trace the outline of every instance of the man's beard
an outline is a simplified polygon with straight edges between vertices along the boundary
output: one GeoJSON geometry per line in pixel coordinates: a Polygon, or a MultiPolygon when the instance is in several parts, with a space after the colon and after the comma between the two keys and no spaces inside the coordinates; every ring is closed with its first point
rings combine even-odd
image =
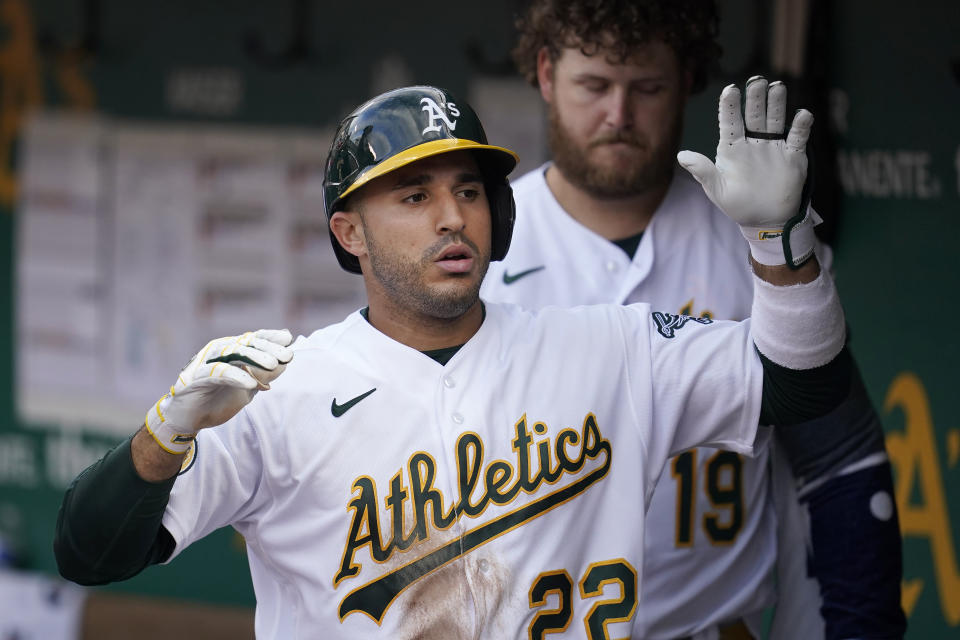
{"type": "Polygon", "coordinates": [[[549,143],[553,157],[553,162],[567,180],[593,197],[601,199],[616,199],[639,195],[668,183],[674,170],[675,158],[681,133],[681,118],[679,114],[669,125],[669,130],[661,145],[651,148],[649,143],[632,132],[620,130],[589,142],[584,147],[569,135],[558,115],[555,106],[551,105],[549,111],[549,143]],[[623,142],[645,152],[645,157],[616,167],[598,165],[591,162],[589,152],[595,147],[614,142],[623,142]]]}
{"type": "MultiPolygon", "coordinates": [[[[425,251],[418,262],[405,262],[398,256],[384,249],[371,235],[369,228],[365,227],[366,244],[371,268],[374,276],[394,304],[434,318],[453,319],[465,314],[478,300],[480,287],[489,265],[490,253],[482,254],[475,244],[463,236],[451,236],[441,239],[425,251]],[[480,276],[469,288],[450,291],[433,289],[423,282],[423,275],[442,251],[453,242],[460,242],[472,248],[474,261],[481,266],[480,276]]],[[[469,279],[468,273],[451,278],[469,279]]]]}

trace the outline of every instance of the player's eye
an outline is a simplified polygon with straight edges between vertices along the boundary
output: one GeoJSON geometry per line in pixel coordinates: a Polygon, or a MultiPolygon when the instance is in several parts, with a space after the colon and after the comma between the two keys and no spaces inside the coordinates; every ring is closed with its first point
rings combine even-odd
{"type": "Polygon", "coordinates": [[[584,82],[582,86],[589,92],[594,93],[602,93],[606,91],[608,87],[608,83],[604,81],[600,80],[589,80],[584,82]]]}
{"type": "Polygon", "coordinates": [[[462,189],[457,192],[457,195],[462,198],[469,200],[475,200],[480,194],[479,189],[474,187],[468,187],[462,189]]]}
{"type": "Polygon", "coordinates": [[[422,202],[426,199],[426,194],[420,192],[416,192],[403,198],[403,202],[413,203],[411,204],[422,202]]]}
{"type": "Polygon", "coordinates": [[[636,87],[632,90],[637,94],[645,96],[650,96],[659,94],[664,88],[664,86],[658,84],[656,85],[645,85],[638,87],[636,87]]]}

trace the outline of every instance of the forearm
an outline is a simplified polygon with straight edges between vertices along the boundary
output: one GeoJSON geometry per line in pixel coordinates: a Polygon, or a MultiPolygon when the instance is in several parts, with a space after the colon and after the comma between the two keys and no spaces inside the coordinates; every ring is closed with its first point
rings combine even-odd
{"type": "Polygon", "coordinates": [[[173,540],[161,525],[163,515],[176,474],[159,483],[150,483],[139,476],[131,457],[131,439],[128,439],[80,474],[67,490],[58,517],[54,541],[54,549],[59,571],[65,578],[81,584],[102,584],[131,577],[150,564],[164,560],[172,552],[173,540]]]}
{"type": "Polygon", "coordinates": [[[759,262],[751,256],[751,264],[754,274],[762,280],[776,286],[788,286],[813,282],[820,275],[821,269],[816,256],[812,257],[797,269],[789,268],[786,264],[780,265],[767,265],[759,262]]]}
{"type": "Polygon", "coordinates": [[[159,483],[174,477],[179,472],[185,454],[175,454],[164,450],[150,434],[145,427],[141,427],[132,440],[130,446],[131,460],[136,472],[143,480],[153,483],[159,483]]]}
{"type": "Polygon", "coordinates": [[[811,259],[798,270],[792,272],[785,266],[761,268],[754,278],[754,296],[751,313],[751,333],[758,351],[779,366],[794,370],[814,369],[826,365],[840,353],[846,341],[846,328],[843,311],[832,279],[829,274],[821,272],[815,259],[811,259]]]}
{"type": "Polygon", "coordinates": [[[843,311],[830,276],[821,272],[818,261],[813,257],[796,270],[785,265],[771,266],[753,262],[755,276],[751,331],[764,371],[763,399],[761,415],[762,422],[779,425],[797,424],[825,415],[841,404],[849,392],[852,370],[849,353],[844,347],[846,333],[843,311]]]}

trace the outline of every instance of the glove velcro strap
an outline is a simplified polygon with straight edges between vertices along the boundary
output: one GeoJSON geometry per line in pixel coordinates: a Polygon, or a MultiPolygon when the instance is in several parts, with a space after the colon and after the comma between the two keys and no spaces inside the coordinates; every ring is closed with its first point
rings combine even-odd
{"type": "MultiPolygon", "coordinates": [[[[810,206],[814,179],[814,165],[808,144],[804,151],[808,159],[806,178],[802,188],[800,205],[795,216],[787,220],[781,225],[774,225],[770,227],[741,227],[742,232],[750,243],[752,255],[757,262],[770,266],[786,265],[793,269],[797,269],[813,256],[816,238],[812,228],[823,221],[810,206]]],[[[756,132],[747,130],[744,135],[749,138],[786,140],[786,133],[776,133],[756,132]]]]}
{"type": "Polygon", "coordinates": [[[741,227],[741,231],[749,242],[752,256],[758,263],[770,266],[788,265],[796,269],[813,256],[816,243],[814,227],[823,221],[813,209],[808,208],[803,219],[793,218],[781,227],[774,225],[766,227],[741,227]]]}
{"type": "Polygon", "coordinates": [[[165,419],[161,407],[171,397],[165,394],[147,413],[145,419],[145,427],[160,447],[169,453],[179,455],[187,452],[196,436],[195,432],[186,431],[171,424],[165,419]]]}

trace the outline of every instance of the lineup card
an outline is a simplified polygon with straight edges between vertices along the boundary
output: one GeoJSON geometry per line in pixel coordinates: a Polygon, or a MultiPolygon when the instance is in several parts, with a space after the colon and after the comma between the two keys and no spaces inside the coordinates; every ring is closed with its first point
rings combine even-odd
{"type": "Polygon", "coordinates": [[[108,250],[106,238],[108,225],[101,203],[104,175],[100,156],[103,122],[81,116],[35,116],[25,123],[19,161],[20,172],[16,274],[17,363],[16,376],[18,404],[25,415],[58,403],[61,399],[72,398],[70,405],[76,413],[62,411],[62,422],[72,423],[77,415],[88,411],[106,375],[106,336],[102,330],[107,316],[106,280],[107,268],[101,259],[108,250]]]}
{"type": "Polygon", "coordinates": [[[322,202],[322,174],[331,131],[255,130],[202,126],[143,125],[43,112],[30,119],[22,143],[20,221],[17,262],[17,401],[21,417],[29,423],[130,433],[192,355],[212,338],[260,328],[289,328],[296,336],[337,321],[364,304],[362,278],[341,271],[330,248],[322,202]]]}

